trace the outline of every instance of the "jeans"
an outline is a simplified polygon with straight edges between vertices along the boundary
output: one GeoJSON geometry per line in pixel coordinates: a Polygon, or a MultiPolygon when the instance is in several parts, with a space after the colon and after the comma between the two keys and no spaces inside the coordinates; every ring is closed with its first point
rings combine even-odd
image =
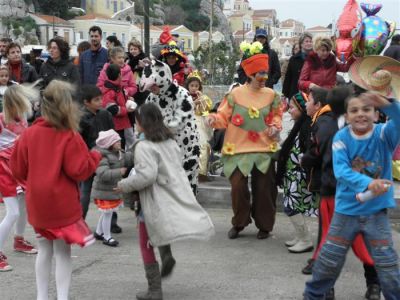
{"type": "Polygon", "coordinates": [[[335,212],[326,241],[322,248],[319,256],[313,267],[312,280],[306,283],[304,295],[304,299],[324,299],[325,295],[334,285],[340,273],[345,261],[346,255],[353,241],[358,233],[362,234],[369,251],[375,263],[375,268],[378,274],[379,280],[383,294],[386,300],[391,300],[400,299],[400,273],[397,254],[394,249],[393,245],[390,225],[386,210],[382,210],[374,214],[366,216],[353,216],[345,215],[335,212]]]}

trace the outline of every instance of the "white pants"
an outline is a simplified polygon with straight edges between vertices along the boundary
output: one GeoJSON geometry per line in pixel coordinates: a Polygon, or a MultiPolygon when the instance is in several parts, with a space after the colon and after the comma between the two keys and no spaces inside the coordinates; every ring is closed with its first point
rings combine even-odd
{"type": "Polygon", "coordinates": [[[0,251],[2,251],[6,240],[14,224],[16,224],[15,229],[15,236],[23,236],[25,229],[27,221],[26,216],[25,199],[25,195],[26,194],[22,193],[15,197],[7,197],[3,198],[4,203],[6,208],[6,214],[3,220],[0,224],[0,251]]]}

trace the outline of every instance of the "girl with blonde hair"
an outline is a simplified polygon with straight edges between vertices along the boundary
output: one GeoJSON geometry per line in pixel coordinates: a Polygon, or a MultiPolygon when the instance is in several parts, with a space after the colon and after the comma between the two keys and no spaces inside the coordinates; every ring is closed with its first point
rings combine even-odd
{"type": "Polygon", "coordinates": [[[23,237],[26,225],[25,190],[24,181],[17,181],[12,174],[10,167],[10,158],[17,137],[28,127],[27,118],[31,113],[31,105],[29,98],[38,98],[38,91],[34,90],[33,88],[21,85],[15,85],[8,88],[4,94],[3,105],[4,110],[0,115],[0,195],[3,199],[6,209],[6,214],[3,220],[0,224],[0,271],[11,271],[12,267],[8,264],[7,258],[2,252],[4,244],[14,224],[16,223],[14,241],[14,250],[29,254],[36,254],[37,252],[34,246],[27,241],[23,237]]]}
{"type": "Polygon", "coordinates": [[[71,251],[71,244],[77,244],[83,247],[94,243],[94,238],[82,217],[82,208],[80,204],[78,183],[85,180],[93,174],[101,158],[101,154],[96,151],[89,151],[85,143],[78,132],[79,125],[79,109],[72,99],[73,88],[69,83],[57,80],[53,80],[44,91],[41,107],[42,117],[38,118],[17,141],[11,157],[11,169],[16,179],[25,183],[29,192],[26,199],[27,203],[28,220],[37,234],[39,253],[36,260],[36,267],[37,299],[48,299],[48,289],[53,253],[56,261],[56,272],[57,300],[67,300],[68,296],[72,270],[71,251]]]}

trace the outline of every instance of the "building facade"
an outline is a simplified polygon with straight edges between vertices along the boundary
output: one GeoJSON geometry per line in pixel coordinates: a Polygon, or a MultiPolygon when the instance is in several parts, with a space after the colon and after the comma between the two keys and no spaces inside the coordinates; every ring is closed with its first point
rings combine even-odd
{"type": "Polygon", "coordinates": [[[99,14],[104,15],[110,17],[119,11],[123,10],[128,7],[132,5],[133,1],[123,0],[81,0],[81,8],[85,10],[87,15],[88,14],[99,14]]]}
{"type": "Polygon", "coordinates": [[[56,16],[45,15],[41,14],[35,14],[31,13],[30,15],[35,21],[38,27],[39,33],[39,42],[43,45],[47,45],[48,41],[52,39],[53,37],[58,36],[63,37],[68,43],[73,44],[74,42],[74,25],[70,22],[60,18],[56,16]]]}

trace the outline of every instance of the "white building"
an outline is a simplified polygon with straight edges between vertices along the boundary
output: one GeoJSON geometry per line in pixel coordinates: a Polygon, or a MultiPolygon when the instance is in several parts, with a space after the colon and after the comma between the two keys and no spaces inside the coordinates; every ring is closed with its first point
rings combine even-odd
{"type": "Polygon", "coordinates": [[[329,39],[332,35],[332,29],[322,26],[317,26],[315,27],[314,27],[306,29],[306,31],[312,34],[314,38],[322,36],[323,37],[329,37],[329,39]]]}
{"type": "Polygon", "coordinates": [[[293,19],[289,19],[284,21],[283,20],[280,24],[279,35],[280,38],[284,38],[289,39],[287,38],[299,37],[304,33],[305,29],[305,27],[303,23],[299,21],[293,19]]]}
{"type": "Polygon", "coordinates": [[[38,26],[40,37],[39,35],[39,40],[40,44],[45,45],[54,37],[57,36],[63,37],[68,43],[72,44],[74,40],[74,25],[70,22],[55,16],[36,14],[31,13],[30,15],[35,21],[38,26]]]}

